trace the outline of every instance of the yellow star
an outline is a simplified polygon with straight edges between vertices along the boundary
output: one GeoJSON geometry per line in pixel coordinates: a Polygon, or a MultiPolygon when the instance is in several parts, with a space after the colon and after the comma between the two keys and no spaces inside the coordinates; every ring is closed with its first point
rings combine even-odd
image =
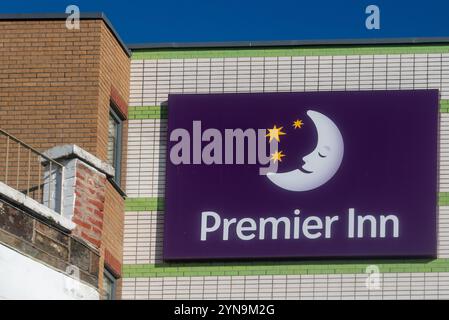
{"type": "Polygon", "coordinates": [[[271,161],[272,159],[275,164],[277,160],[278,161],[280,162],[282,161],[282,157],[286,157],[285,156],[283,153],[283,151],[276,151],[275,153],[271,155],[271,161]]]}
{"type": "Polygon", "coordinates": [[[274,139],[280,142],[280,140],[279,136],[281,135],[285,135],[287,133],[283,132],[282,131],[283,127],[277,128],[275,124],[274,127],[271,129],[267,129],[269,133],[265,136],[270,138],[269,141],[270,142],[274,139]]]}
{"type": "Polygon", "coordinates": [[[297,120],[293,122],[293,125],[294,129],[301,128],[303,124],[302,120],[297,119],[297,120]]]}

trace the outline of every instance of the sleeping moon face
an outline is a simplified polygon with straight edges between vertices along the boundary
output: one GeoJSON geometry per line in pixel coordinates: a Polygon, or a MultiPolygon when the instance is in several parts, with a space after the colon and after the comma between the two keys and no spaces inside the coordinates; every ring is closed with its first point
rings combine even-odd
{"type": "Polygon", "coordinates": [[[344,145],[342,136],[338,128],[333,121],[326,116],[316,111],[308,110],[307,114],[313,122],[316,128],[318,135],[318,140],[315,149],[309,154],[302,158],[304,165],[300,167],[301,163],[298,164],[299,168],[285,173],[267,173],[268,179],[276,185],[284,189],[291,191],[307,191],[315,189],[326,183],[335,175],[341,164],[344,152],[344,145]]]}

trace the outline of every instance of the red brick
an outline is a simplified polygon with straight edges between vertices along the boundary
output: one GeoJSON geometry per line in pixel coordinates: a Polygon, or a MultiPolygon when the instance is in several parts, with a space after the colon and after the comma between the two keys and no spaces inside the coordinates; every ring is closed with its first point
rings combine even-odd
{"type": "Polygon", "coordinates": [[[101,237],[102,231],[102,230],[93,226],[92,227],[92,232],[100,237],[101,237]]]}
{"type": "Polygon", "coordinates": [[[88,221],[91,223],[101,229],[102,229],[103,225],[103,224],[102,220],[98,220],[91,217],[90,218],[89,216],[88,221]]]}
{"type": "Polygon", "coordinates": [[[122,117],[126,119],[128,114],[128,106],[126,102],[113,85],[112,87],[111,85],[111,99],[117,108],[122,117]]]}
{"type": "Polygon", "coordinates": [[[105,251],[104,258],[105,262],[108,266],[115,274],[116,275],[120,277],[121,275],[122,264],[119,259],[115,258],[113,254],[107,249],[105,249],[105,251]]]}
{"type": "Polygon", "coordinates": [[[82,238],[87,241],[91,243],[97,247],[99,248],[101,245],[101,240],[94,238],[90,236],[86,233],[83,230],[81,233],[81,238],[82,238]]]}
{"type": "Polygon", "coordinates": [[[86,177],[84,173],[79,171],[79,169],[76,174],[76,177],[83,181],[84,179],[85,181],[85,177],[86,177]]]}
{"type": "Polygon", "coordinates": [[[93,213],[97,216],[103,219],[104,215],[103,211],[97,210],[98,209],[93,209],[93,213]]]}
{"type": "Polygon", "coordinates": [[[89,230],[93,227],[90,224],[80,220],[81,219],[73,218],[72,221],[78,225],[76,226],[79,226],[85,229],[89,230]]]}
{"type": "Polygon", "coordinates": [[[79,217],[79,218],[84,216],[84,212],[79,208],[81,207],[75,207],[74,210],[74,215],[75,217],[79,217]]]}
{"type": "Polygon", "coordinates": [[[87,201],[89,202],[88,203],[92,204],[94,207],[101,211],[105,210],[104,209],[104,203],[100,201],[91,199],[87,201]]]}

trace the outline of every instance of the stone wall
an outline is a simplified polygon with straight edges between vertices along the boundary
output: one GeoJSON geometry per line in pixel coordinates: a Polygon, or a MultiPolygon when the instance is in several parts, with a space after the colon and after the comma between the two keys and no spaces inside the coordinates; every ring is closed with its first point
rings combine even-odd
{"type": "Polygon", "coordinates": [[[99,253],[89,245],[75,238],[62,229],[28,213],[24,210],[17,207],[0,198],[0,243],[10,247],[19,252],[29,257],[64,273],[75,270],[79,270],[79,274],[80,280],[98,289],[99,263],[99,253]]]}

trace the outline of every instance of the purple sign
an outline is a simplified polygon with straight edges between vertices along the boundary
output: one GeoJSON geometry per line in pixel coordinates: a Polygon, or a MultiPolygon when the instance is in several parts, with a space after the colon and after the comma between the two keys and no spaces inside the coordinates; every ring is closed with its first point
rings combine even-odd
{"type": "Polygon", "coordinates": [[[437,237],[437,178],[438,90],[417,90],[413,91],[384,91],[240,94],[169,95],[168,103],[168,136],[165,222],[163,260],[240,259],[253,258],[436,257],[437,237]]]}

